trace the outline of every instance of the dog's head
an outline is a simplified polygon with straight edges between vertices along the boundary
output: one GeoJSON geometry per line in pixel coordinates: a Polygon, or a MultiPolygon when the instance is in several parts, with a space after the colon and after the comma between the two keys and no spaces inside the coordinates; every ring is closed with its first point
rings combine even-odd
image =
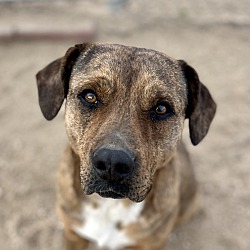
{"type": "Polygon", "coordinates": [[[119,45],[91,44],[81,44],[69,49],[64,57],[58,59],[47,66],[37,74],[37,78],[40,107],[45,117],[50,120],[56,116],[65,98],[66,100],[66,110],[65,117],[67,133],[71,147],[80,159],[80,175],[82,188],[85,194],[98,193],[103,197],[126,198],[139,202],[145,198],[151,187],[155,171],[163,166],[170,160],[181,138],[185,118],[189,118],[190,137],[193,144],[197,144],[205,137],[215,113],[216,106],[207,88],[201,83],[195,70],[183,61],[173,59],[162,53],[150,50],[119,45]]]}

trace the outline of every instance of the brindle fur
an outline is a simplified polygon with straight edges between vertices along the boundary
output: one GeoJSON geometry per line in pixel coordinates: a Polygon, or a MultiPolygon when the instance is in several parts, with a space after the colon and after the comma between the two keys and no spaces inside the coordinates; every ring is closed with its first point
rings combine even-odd
{"type": "Polygon", "coordinates": [[[119,45],[95,44],[81,44],[69,49],[65,56],[54,61],[37,74],[40,107],[45,117],[49,120],[54,118],[62,105],[64,98],[66,98],[65,124],[69,142],[61,163],[58,176],[58,189],[57,210],[65,226],[66,249],[85,249],[89,243],[72,232],[71,227],[79,222],[79,216],[82,201],[91,202],[89,194],[95,191],[94,183],[96,179],[96,175],[92,168],[91,157],[94,150],[104,145],[114,148],[126,148],[136,156],[136,167],[131,177],[123,182],[130,187],[125,196],[135,202],[145,201],[145,205],[141,215],[143,219],[131,225],[124,229],[137,244],[125,249],[144,250],[152,250],[163,249],[167,236],[176,224],[189,218],[196,209],[197,193],[197,187],[187,153],[181,139],[185,117],[189,119],[190,137],[193,144],[197,144],[205,137],[215,113],[216,105],[206,87],[201,83],[195,70],[183,61],[173,59],[160,52],[144,49],[119,45]],[[175,114],[167,119],[159,121],[153,121],[150,117],[148,112],[160,99],[165,99],[173,106],[175,114]],[[103,103],[95,110],[90,110],[81,103],[77,95],[84,89],[93,89],[103,103]]]}

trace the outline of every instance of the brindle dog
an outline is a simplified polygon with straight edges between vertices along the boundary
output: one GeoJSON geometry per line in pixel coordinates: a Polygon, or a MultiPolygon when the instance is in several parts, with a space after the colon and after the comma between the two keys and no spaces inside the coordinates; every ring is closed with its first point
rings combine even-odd
{"type": "Polygon", "coordinates": [[[197,205],[197,187],[187,153],[181,139],[185,119],[189,118],[190,139],[195,146],[206,136],[216,110],[216,105],[206,87],[201,83],[195,70],[182,60],[176,60],[158,51],[119,45],[95,44],[81,44],[70,48],[64,56],[51,63],[37,74],[39,102],[43,114],[49,121],[56,116],[65,98],[66,100],[65,123],[69,142],[59,169],[57,209],[64,225],[66,249],[82,250],[94,243],[102,249],[117,249],[150,250],[163,249],[168,235],[176,224],[188,219],[195,212],[197,205]]]}

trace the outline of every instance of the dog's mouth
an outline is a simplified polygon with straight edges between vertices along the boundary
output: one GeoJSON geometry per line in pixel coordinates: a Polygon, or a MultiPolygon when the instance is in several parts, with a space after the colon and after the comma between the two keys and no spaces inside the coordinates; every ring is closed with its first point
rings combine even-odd
{"type": "Polygon", "coordinates": [[[112,191],[106,190],[108,191],[103,191],[97,192],[100,196],[104,198],[108,198],[119,199],[126,198],[123,194],[112,191]]]}
{"type": "Polygon", "coordinates": [[[92,188],[91,193],[95,193],[94,192],[100,195],[101,197],[106,198],[120,199],[124,198],[128,198],[129,191],[129,187],[123,184],[119,184],[107,183],[103,182],[105,183],[97,183],[90,188],[91,190],[92,188]]]}
{"type": "Polygon", "coordinates": [[[122,184],[108,184],[104,182],[97,181],[92,184],[93,185],[88,185],[83,188],[83,191],[85,195],[90,195],[94,193],[96,193],[102,197],[104,198],[121,199],[129,199],[134,202],[140,202],[144,200],[151,189],[151,186],[145,187],[145,186],[140,190],[136,190],[135,188],[122,184]]]}

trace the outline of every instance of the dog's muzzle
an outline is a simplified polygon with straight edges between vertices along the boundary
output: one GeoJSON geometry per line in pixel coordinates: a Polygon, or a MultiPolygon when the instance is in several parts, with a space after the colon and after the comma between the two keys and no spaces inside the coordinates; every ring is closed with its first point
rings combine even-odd
{"type": "Polygon", "coordinates": [[[104,197],[117,198],[125,198],[127,193],[129,192],[129,188],[127,184],[125,184],[127,179],[133,174],[135,167],[135,157],[133,157],[131,153],[126,151],[122,149],[118,149],[107,147],[101,147],[94,151],[91,158],[93,169],[97,178],[95,190],[98,194],[104,197]]]}

